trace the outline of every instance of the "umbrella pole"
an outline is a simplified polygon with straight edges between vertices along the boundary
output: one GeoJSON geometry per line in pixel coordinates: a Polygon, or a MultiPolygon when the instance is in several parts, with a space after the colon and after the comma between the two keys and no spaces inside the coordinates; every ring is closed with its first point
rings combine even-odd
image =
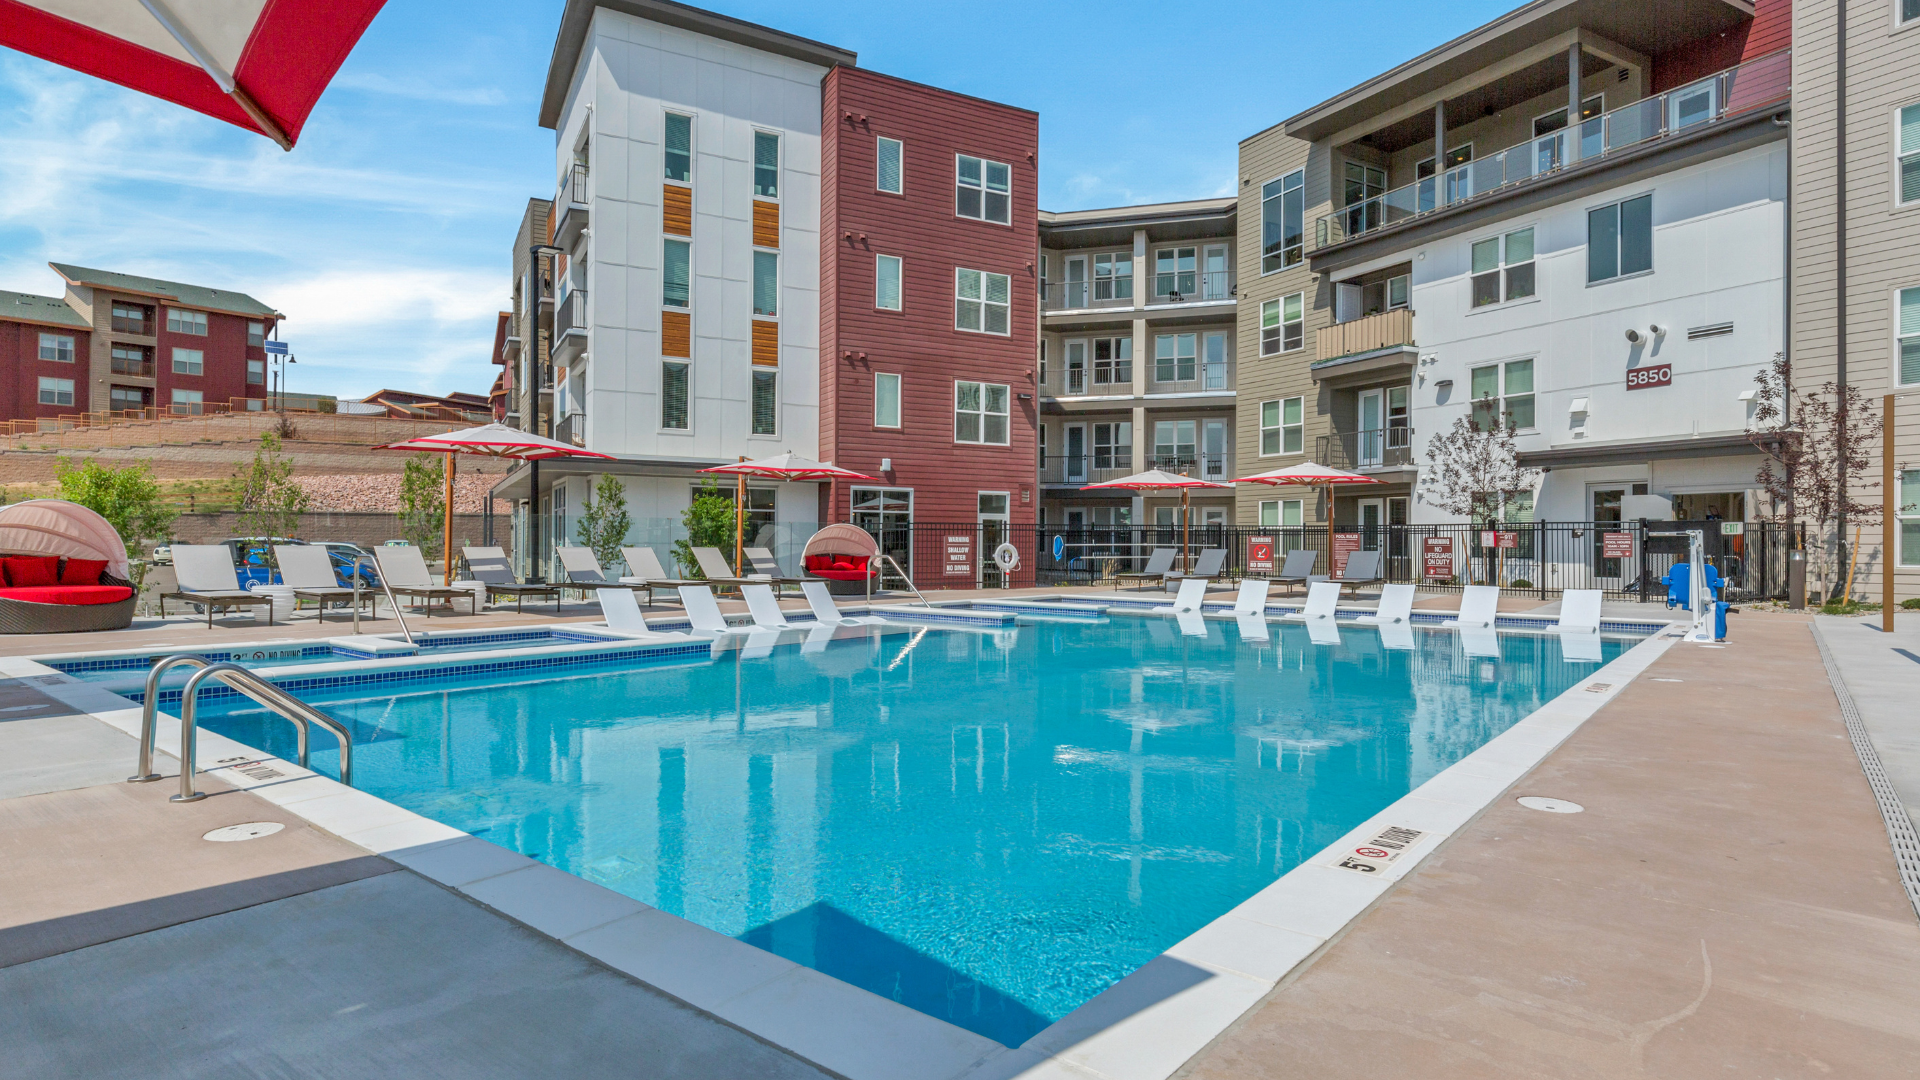
{"type": "Polygon", "coordinates": [[[445,488],[443,522],[444,531],[443,542],[445,585],[451,586],[453,569],[452,547],[451,543],[453,530],[452,523],[454,496],[454,479],[457,466],[455,455],[448,453],[445,457],[446,466],[444,470],[445,488]]]}
{"type": "Polygon", "coordinates": [[[1334,509],[1332,489],[1332,484],[1323,485],[1325,501],[1326,527],[1327,535],[1328,571],[1330,576],[1340,577],[1335,565],[1334,542],[1335,529],[1334,522],[1334,509]]]}
{"type": "Polygon", "coordinates": [[[1182,501],[1183,545],[1183,570],[1190,572],[1192,568],[1190,545],[1191,522],[1190,515],[1190,490],[1182,487],[1182,501]]]}
{"type": "MultiPolygon", "coordinates": [[[[744,521],[746,490],[744,473],[737,475],[736,500],[736,532],[735,557],[733,563],[735,575],[741,575],[744,521]]],[[[742,455],[741,461],[748,460],[742,455]]]]}

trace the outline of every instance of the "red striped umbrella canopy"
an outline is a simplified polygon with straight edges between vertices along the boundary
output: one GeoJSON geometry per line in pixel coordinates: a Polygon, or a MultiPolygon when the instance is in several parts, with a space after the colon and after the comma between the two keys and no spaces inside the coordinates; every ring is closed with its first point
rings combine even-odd
{"type": "Polygon", "coordinates": [[[877,478],[787,452],[770,458],[739,462],[701,470],[708,473],[748,475],[792,481],[811,481],[845,479],[872,480],[877,478]]]}
{"type": "Polygon", "coordinates": [[[448,453],[466,453],[528,461],[564,457],[613,459],[613,455],[595,452],[499,424],[490,424],[475,428],[426,436],[378,446],[374,449],[448,453]]]}
{"type": "Polygon", "coordinates": [[[1333,557],[1334,517],[1332,505],[1332,488],[1336,485],[1356,485],[1385,483],[1377,478],[1324,466],[1309,461],[1293,466],[1237,479],[1235,483],[1258,483],[1272,486],[1293,485],[1307,485],[1324,487],[1328,501],[1326,517],[1329,568],[1333,570],[1333,557]]]}
{"type": "Polygon", "coordinates": [[[1182,474],[1156,469],[1105,482],[1085,485],[1086,489],[1120,488],[1141,490],[1176,489],[1181,491],[1183,528],[1182,557],[1182,568],[1190,568],[1190,540],[1191,524],[1189,511],[1191,490],[1201,488],[1231,488],[1231,484],[1201,479],[1182,474]]]}
{"type": "Polygon", "coordinates": [[[379,0],[0,0],[0,44],[192,109],[264,135],[290,151],[317,100],[385,1],[379,0]]]}

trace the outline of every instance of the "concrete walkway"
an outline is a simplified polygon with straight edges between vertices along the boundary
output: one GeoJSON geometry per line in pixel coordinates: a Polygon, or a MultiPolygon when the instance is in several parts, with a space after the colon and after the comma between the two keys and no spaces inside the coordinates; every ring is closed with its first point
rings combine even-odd
{"type": "Polygon", "coordinates": [[[1849,618],[1819,617],[1814,623],[1831,651],[1882,764],[1908,814],[1920,829],[1920,612],[1897,613],[1894,634],[1890,636],[1880,629],[1880,617],[1849,618]]]}

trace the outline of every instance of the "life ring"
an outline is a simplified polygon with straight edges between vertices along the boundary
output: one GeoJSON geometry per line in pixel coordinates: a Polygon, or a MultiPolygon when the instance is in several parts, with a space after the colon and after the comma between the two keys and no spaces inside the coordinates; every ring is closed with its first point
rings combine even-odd
{"type": "Polygon", "coordinates": [[[1018,569],[1020,562],[1020,555],[1018,549],[1009,542],[1002,542],[993,553],[993,559],[1002,571],[1011,572],[1018,569]]]}

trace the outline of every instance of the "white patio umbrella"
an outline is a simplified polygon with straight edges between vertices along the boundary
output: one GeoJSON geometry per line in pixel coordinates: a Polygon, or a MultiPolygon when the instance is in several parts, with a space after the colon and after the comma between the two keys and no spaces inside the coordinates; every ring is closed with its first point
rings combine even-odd
{"type": "Polygon", "coordinates": [[[1324,466],[1308,461],[1301,464],[1237,479],[1234,483],[1256,483],[1271,486],[1304,485],[1321,487],[1326,493],[1327,555],[1329,571],[1333,569],[1334,517],[1332,499],[1333,486],[1374,484],[1385,483],[1377,478],[1324,466]]]}
{"type": "Polygon", "coordinates": [[[1189,512],[1191,490],[1198,488],[1230,488],[1232,484],[1205,480],[1167,471],[1155,469],[1104,482],[1085,485],[1085,489],[1091,489],[1180,490],[1183,530],[1182,555],[1182,570],[1191,569],[1190,548],[1191,521],[1189,512]]]}

